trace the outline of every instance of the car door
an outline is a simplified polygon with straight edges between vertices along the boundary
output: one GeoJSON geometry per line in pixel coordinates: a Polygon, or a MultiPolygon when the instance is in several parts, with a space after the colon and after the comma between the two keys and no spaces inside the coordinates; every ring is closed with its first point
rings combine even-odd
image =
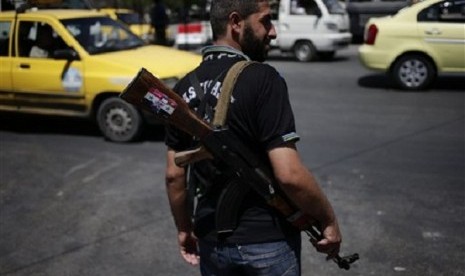
{"type": "Polygon", "coordinates": [[[28,20],[19,20],[17,32],[17,55],[14,59],[12,66],[12,84],[15,95],[15,99],[17,104],[22,111],[42,112],[46,113],[63,115],[68,114],[80,113],[85,111],[84,97],[83,74],[82,65],[80,61],[71,61],[63,59],[55,59],[53,56],[54,51],[69,48],[51,22],[28,20]],[[41,39],[46,32],[49,37],[45,39],[41,39]]]}
{"type": "Polygon", "coordinates": [[[421,11],[418,16],[418,22],[419,34],[422,38],[427,48],[433,51],[434,55],[437,59],[438,64],[445,72],[465,71],[465,0],[450,0],[448,1],[442,1],[431,6],[421,11]]]}
{"type": "Polygon", "coordinates": [[[0,22],[0,109],[15,109],[14,96],[12,89],[12,83],[11,68],[12,58],[10,53],[11,43],[11,36],[12,24],[13,20],[3,19],[0,22]]]}
{"type": "Polygon", "coordinates": [[[278,16],[278,21],[274,23],[276,25],[277,37],[276,43],[282,48],[287,49],[293,46],[293,45],[296,40],[305,38],[311,40],[318,37],[317,33],[319,28],[321,11],[319,8],[317,3],[313,0],[290,0],[280,2],[280,8],[278,16]]]}

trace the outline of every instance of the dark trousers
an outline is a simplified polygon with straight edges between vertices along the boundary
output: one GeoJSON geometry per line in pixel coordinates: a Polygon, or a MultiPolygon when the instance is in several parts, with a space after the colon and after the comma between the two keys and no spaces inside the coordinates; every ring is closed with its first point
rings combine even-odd
{"type": "Polygon", "coordinates": [[[297,276],[301,275],[301,266],[300,259],[301,243],[300,236],[293,239],[256,244],[234,245],[226,245],[219,243],[212,243],[203,241],[199,241],[200,260],[200,267],[202,276],[243,276],[247,275],[254,276],[297,276]]]}
{"type": "Polygon", "coordinates": [[[160,45],[165,45],[167,44],[166,37],[166,27],[155,27],[155,38],[154,43],[160,45]]]}

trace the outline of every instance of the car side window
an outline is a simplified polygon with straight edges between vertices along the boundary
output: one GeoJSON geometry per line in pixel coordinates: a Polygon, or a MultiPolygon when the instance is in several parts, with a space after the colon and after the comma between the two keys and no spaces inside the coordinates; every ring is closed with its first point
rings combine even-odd
{"type": "Polygon", "coordinates": [[[459,0],[455,1],[447,1],[440,4],[439,13],[439,21],[445,22],[464,23],[465,23],[465,1],[463,0],[459,0]]]}
{"type": "Polygon", "coordinates": [[[43,58],[53,58],[53,54],[55,50],[65,48],[65,44],[66,45],[59,35],[53,30],[52,26],[46,23],[41,22],[25,21],[21,21],[19,27],[18,45],[19,53],[20,57],[43,58]]]}
{"type": "Polygon", "coordinates": [[[319,13],[319,8],[317,4],[314,0],[291,0],[290,3],[291,7],[290,12],[293,15],[315,15],[319,13]]]}
{"type": "Polygon", "coordinates": [[[437,22],[460,23],[465,23],[465,0],[457,0],[455,1],[444,1],[433,5],[425,9],[418,14],[417,20],[420,22],[437,22]]]}
{"type": "Polygon", "coordinates": [[[23,21],[19,23],[18,36],[18,53],[20,57],[28,57],[33,43],[32,39],[30,37],[31,29],[32,31],[33,22],[23,21]]]}
{"type": "Polygon", "coordinates": [[[0,21],[0,56],[8,56],[9,50],[9,46],[11,30],[11,22],[9,21],[0,21]]]}

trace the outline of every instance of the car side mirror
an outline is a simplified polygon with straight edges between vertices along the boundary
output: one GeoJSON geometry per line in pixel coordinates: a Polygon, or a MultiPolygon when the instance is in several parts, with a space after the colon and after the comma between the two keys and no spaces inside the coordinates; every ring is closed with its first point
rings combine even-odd
{"type": "Polygon", "coordinates": [[[64,59],[70,61],[74,60],[78,60],[80,59],[79,55],[74,49],[70,48],[66,49],[55,50],[53,53],[53,58],[56,59],[64,59]]]}

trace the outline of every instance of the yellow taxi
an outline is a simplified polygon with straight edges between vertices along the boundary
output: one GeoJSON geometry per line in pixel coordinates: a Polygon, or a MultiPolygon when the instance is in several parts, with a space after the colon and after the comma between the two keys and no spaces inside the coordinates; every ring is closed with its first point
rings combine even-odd
{"type": "Polygon", "coordinates": [[[139,14],[132,10],[128,9],[103,8],[98,11],[104,12],[109,15],[113,19],[122,21],[124,23],[129,27],[131,31],[140,37],[144,40],[148,42],[153,39],[154,31],[151,25],[142,18],[139,14]]]}
{"type": "Polygon", "coordinates": [[[143,66],[170,86],[200,63],[201,57],[196,54],[162,46],[147,45],[120,22],[112,19],[101,12],[85,10],[27,10],[19,14],[14,11],[0,12],[0,110],[6,111],[88,117],[95,119],[103,135],[109,140],[119,142],[132,141],[138,137],[148,117],[141,113],[133,106],[121,100],[118,96],[143,66]]]}
{"type": "Polygon", "coordinates": [[[422,90],[428,88],[440,73],[465,73],[465,0],[425,0],[403,9],[393,16],[378,18],[372,18],[366,23],[364,43],[359,49],[359,56],[361,61],[367,68],[387,72],[398,87],[405,90],[422,90]]]}

